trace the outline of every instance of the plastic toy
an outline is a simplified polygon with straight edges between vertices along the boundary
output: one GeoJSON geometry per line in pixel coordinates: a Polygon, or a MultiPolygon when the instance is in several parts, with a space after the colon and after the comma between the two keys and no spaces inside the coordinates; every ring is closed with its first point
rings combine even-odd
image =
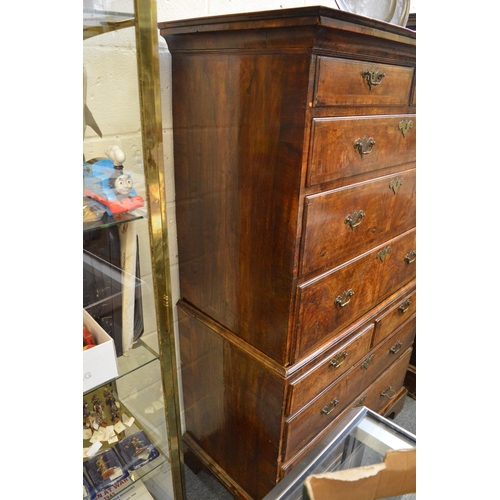
{"type": "Polygon", "coordinates": [[[144,432],[141,430],[116,444],[116,448],[118,452],[129,471],[134,471],[159,457],[159,452],[151,442],[144,432]]]}
{"type": "Polygon", "coordinates": [[[123,171],[123,163],[125,157],[124,153],[116,145],[107,151],[108,158],[98,158],[83,163],[84,195],[89,197],[103,204],[106,208],[108,215],[121,214],[143,206],[144,202],[143,198],[137,194],[133,186],[133,182],[131,176],[123,171]]]}
{"type": "Polygon", "coordinates": [[[104,426],[104,428],[107,424],[106,417],[100,400],[96,394],[92,398],[93,409],[97,416],[97,420],[98,424],[104,426]]]}
{"type": "MultiPolygon", "coordinates": [[[[126,479],[129,475],[127,471],[123,469],[119,458],[115,450],[111,448],[98,455],[87,460],[83,465],[97,493],[106,490],[114,485],[117,486],[122,480],[126,479]]],[[[99,498],[111,498],[114,494],[107,495],[108,491],[103,495],[99,495],[99,498]]]]}

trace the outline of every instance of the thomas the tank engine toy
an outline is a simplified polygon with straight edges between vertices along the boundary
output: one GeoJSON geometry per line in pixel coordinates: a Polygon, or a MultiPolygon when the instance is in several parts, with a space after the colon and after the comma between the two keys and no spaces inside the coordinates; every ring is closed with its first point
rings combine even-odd
{"type": "Polygon", "coordinates": [[[106,153],[109,158],[98,158],[83,163],[84,192],[84,196],[87,196],[103,204],[106,208],[108,215],[121,214],[143,206],[144,202],[143,198],[137,194],[133,186],[133,182],[131,176],[123,171],[123,163],[125,159],[125,155],[118,146],[112,146],[106,153]]]}

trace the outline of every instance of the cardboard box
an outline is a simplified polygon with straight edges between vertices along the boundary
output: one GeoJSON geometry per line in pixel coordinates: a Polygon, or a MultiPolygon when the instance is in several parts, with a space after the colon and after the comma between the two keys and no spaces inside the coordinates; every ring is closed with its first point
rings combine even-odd
{"type": "Polygon", "coordinates": [[[372,500],[408,494],[416,492],[416,448],[411,449],[397,450],[388,451],[382,463],[373,465],[327,473],[312,475],[307,478],[304,484],[303,498],[309,500],[372,500]]]}
{"type": "Polygon", "coordinates": [[[98,345],[83,352],[83,393],[117,377],[118,373],[117,360],[114,341],[86,310],[83,308],[83,323],[90,331],[98,345]]]}

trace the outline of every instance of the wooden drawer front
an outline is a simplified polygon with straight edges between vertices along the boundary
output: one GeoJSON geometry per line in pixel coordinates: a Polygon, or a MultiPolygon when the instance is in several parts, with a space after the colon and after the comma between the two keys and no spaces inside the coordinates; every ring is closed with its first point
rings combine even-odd
{"type": "Polygon", "coordinates": [[[412,348],[410,348],[385,372],[370,386],[363,396],[358,399],[358,404],[365,406],[376,412],[380,412],[403,387],[407,369],[410,358],[412,352],[412,348]]]}
{"type": "Polygon", "coordinates": [[[398,302],[395,306],[390,309],[382,316],[375,321],[375,331],[373,339],[373,345],[375,346],[389,335],[401,324],[413,315],[416,311],[416,291],[414,293],[398,302]]]}
{"type": "Polygon", "coordinates": [[[382,373],[402,355],[408,348],[412,346],[415,338],[416,330],[416,320],[414,316],[412,320],[407,322],[392,335],[372,351],[352,369],[357,376],[351,386],[352,394],[354,395],[363,391],[363,388],[368,386],[382,373]]]}
{"type": "Polygon", "coordinates": [[[360,332],[334,348],[332,352],[319,364],[299,378],[291,383],[290,405],[287,414],[292,415],[302,408],[307,402],[311,400],[350,368],[366,354],[370,350],[374,326],[373,323],[360,332]]]}
{"type": "Polygon", "coordinates": [[[416,161],[416,115],[399,115],[387,116],[362,117],[313,118],[311,139],[312,147],[308,175],[308,186],[357,175],[409,162],[416,161]]]}
{"type": "Polygon", "coordinates": [[[288,430],[288,437],[285,455],[285,461],[289,458],[340,414],[348,405],[352,404],[353,396],[362,392],[364,387],[369,385],[387,368],[394,363],[405,349],[412,345],[415,334],[414,325],[408,324],[360,362],[336,383],[333,384],[307,406],[304,410],[288,420],[287,424],[288,430]]]}
{"type": "Polygon", "coordinates": [[[405,106],[410,102],[410,97],[414,68],[358,61],[346,60],[319,56],[318,64],[316,90],[314,102],[314,106],[371,106],[405,106]]]}
{"type": "Polygon", "coordinates": [[[352,261],[300,286],[298,290],[297,351],[298,358],[318,343],[331,338],[350,323],[371,309],[381,301],[416,276],[416,235],[414,229],[396,238],[352,261]]]}
{"type": "Polygon", "coordinates": [[[416,170],[412,169],[400,173],[306,197],[305,206],[304,225],[305,229],[302,262],[302,274],[305,275],[318,269],[336,266],[353,258],[367,250],[416,226],[416,170]]]}
{"type": "Polygon", "coordinates": [[[284,456],[284,461],[291,458],[317,434],[333,421],[352,400],[349,400],[349,383],[352,382],[355,376],[352,372],[349,372],[336,383],[325,391],[300,413],[288,421],[285,426],[286,444],[286,448],[284,456]]]}

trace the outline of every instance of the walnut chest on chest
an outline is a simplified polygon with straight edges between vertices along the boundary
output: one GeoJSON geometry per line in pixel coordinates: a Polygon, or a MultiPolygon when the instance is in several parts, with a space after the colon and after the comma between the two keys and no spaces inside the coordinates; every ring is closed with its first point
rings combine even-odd
{"type": "Polygon", "coordinates": [[[406,396],[404,380],[415,336],[416,310],[416,146],[415,32],[325,7],[302,8],[166,22],[159,25],[172,57],[172,96],[176,203],[181,298],[178,304],[181,369],[184,404],[186,457],[192,455],[212,470],[237,498],[261,499],[349,409],[362,404],[386,416],[399,411],[406,396]]]}

